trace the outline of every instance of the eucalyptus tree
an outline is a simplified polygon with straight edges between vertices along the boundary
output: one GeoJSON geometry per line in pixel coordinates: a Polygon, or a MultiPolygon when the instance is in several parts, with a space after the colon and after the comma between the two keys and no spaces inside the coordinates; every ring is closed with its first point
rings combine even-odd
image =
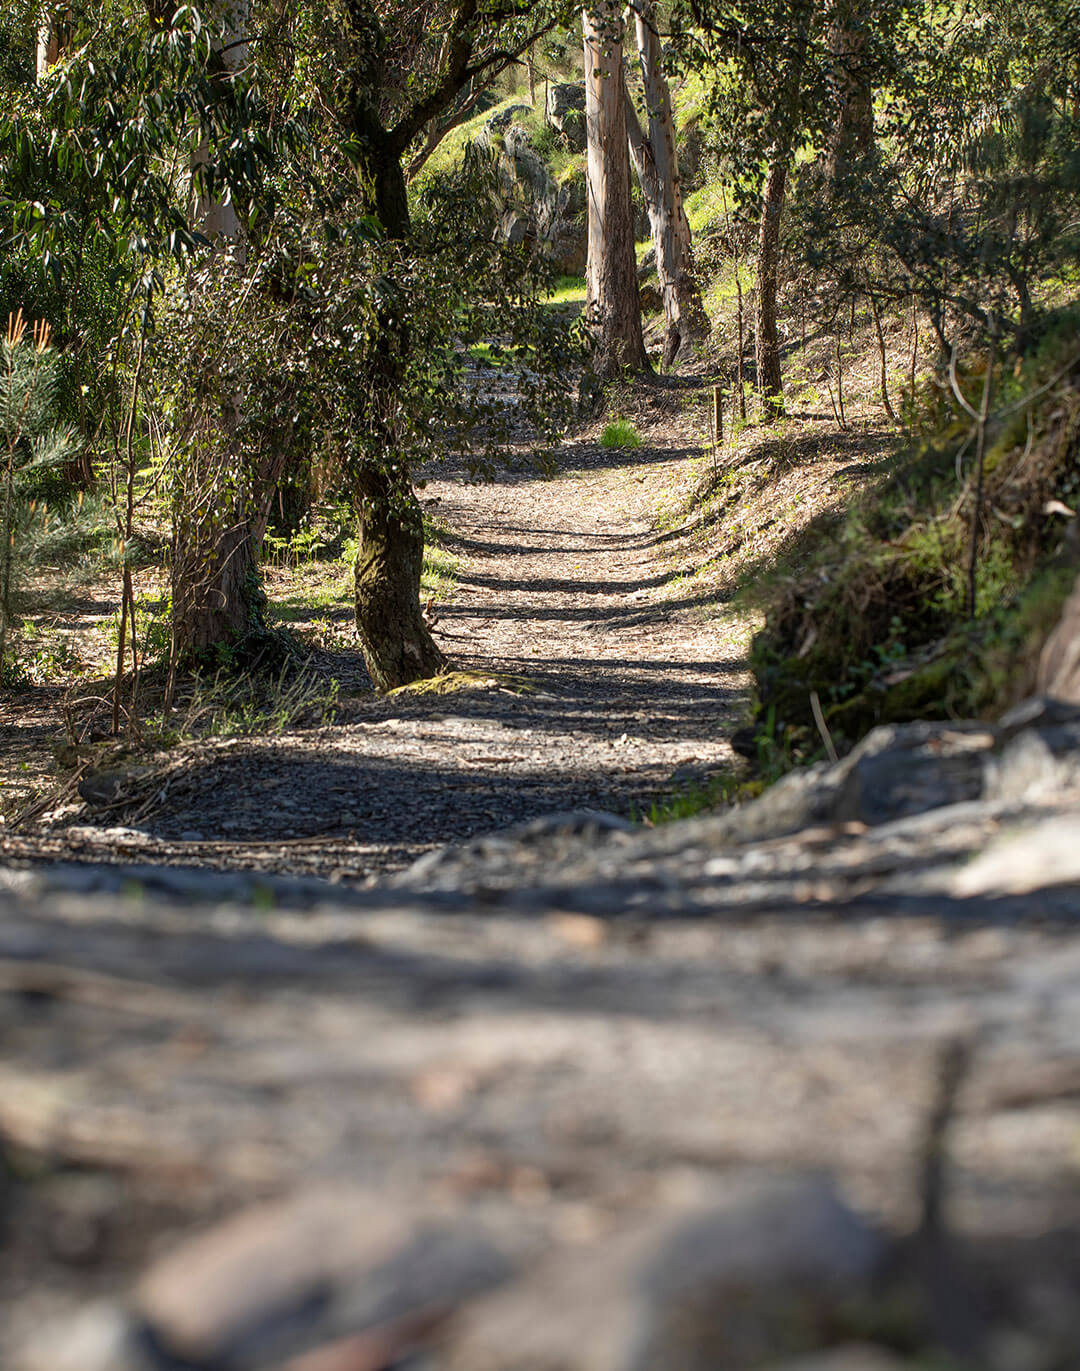
{"type": "Polygon", "coordinates": [[[650,371],[642,333],[631,197],[623,49],[625,22],[619,0],[593,0],[583,11],[586,107],[588,206],[587,311],[594,334],[594,369],[599,376],[610,379],[626,371],[650,371]]]}
{"type": "Polygon", "coordinates": [[[806,142],[820,141],[831,110],[823,93],[826,22],[824,8],[814,0],[747,0],[737,5],[725,0],[675,0],[674,21],[684,60],[711,74],[709,91],[717,135],[738,202],[744,210],[757,211],[758,235],[755,341],[757,386],[766,420],[783,411],[781,360],[777,317],[780,262],[780,230],[788,183],[798,149],[806,142]]]}
{"type": "Polygon", "coordinates": [[[709,327],[693,270],[691,232],[684,208],[676,142],[676,130],[654,0],[636,0],[631,7],[646,110],[647,132],[642,128],[632,101],[627,99],[626,117],[630,152],[637,173],[649,216],[666,324],[663,358],[665,367],[673,363],[690,342],[703,339],[709,327]]]}
{"type": "MultiPolygon", "coordinates": [[[[424,621],[419,599],[424,527],[411,479],[417,426],[406,409],[419,366],[438,372],[438,357],[417,357],[418,324],[440,301],[409,287],[425,276],[418,255],[427,250],[415,233],[405,178],[410,152],[430,142],[431,131],[468,89],[522,54],[564,15],[564,7],[517,0],[436,0],[428,4],[376,4],[363,0],[344,0],[329,9],[323,30],[330,63],[325,98],[336,119],[341,145],[354,166],[363,208],[383,249],[372,335],[367,345],[363,396],[357,397],[361,432],[349,446],[347,476],[358,511],[359,533],[355,572],[356,625],[369,672],[378,689],[388,689],[440,672],[445,662],[424,621]]],[[[477,266],[490,261],[478,238],[472,243],[477,266]]],[[[464,308],[459,291],[447,293],[464,308]]],[[[455,248],[461,280],[461,249],[455,248]]]]}

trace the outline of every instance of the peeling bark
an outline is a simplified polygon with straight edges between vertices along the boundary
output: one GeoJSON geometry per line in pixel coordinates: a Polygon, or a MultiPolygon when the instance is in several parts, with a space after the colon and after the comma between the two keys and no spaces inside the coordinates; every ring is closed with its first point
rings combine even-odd
{"type": "Polygon", "coordinates": [[[646,200],[656,253],[658,274],[666,320],[664,365],[671,365],[690,342],[703,338],[709,329],[697,284],[693,276],[691,234],[684,208],[675,139],[675,126],[669,87],[664,72],[662,47],[656,25],[655,8],[651,0],[640,0],[635,13],[635,32],[648,118],[648,138],[643,135],[629,100],[627,117],[630,146],[646,200]]]}

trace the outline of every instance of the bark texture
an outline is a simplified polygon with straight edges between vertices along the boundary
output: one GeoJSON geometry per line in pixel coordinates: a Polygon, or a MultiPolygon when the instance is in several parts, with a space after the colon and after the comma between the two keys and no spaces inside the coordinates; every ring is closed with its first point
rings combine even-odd
{"type": "Polygon", "coordinates": [[[626,369],[642,371],[650,370],[642,333],[630,189],[630,165],[627,140],[625,78],[622,50],[624,27],[620,6],[610,0],[583,10],[586,102],[588,206],[587,308],[595,333],[595,369],[602,378],[613,378],[626,369]]]}
{"type": "Polygon", "coordinates": [[[763,416],[767,421],[783,413],[782,379],[777,321],[780,228],[788,171],[788,158],[785,152],[774,157],[768,172],[764,188],[759,235],[756,348],[757,386],[763,409],[763,416]]]}
{"type": "Polygon", "coordinates": [[[646,201],[656,253],[657,269],[666,319],[664,366],[671,365],[690,342],[703,338],[709,329],[697,284],[693,274],[691,233],[684,207],[675,141],[675,126],[669,87],[664,73],[663,54],[652,0],[641,0],[635,14],[635,32],[648,118],[648,137],[643,136],[631,104],[627,101],[627,118],[631,152],[646,201]]]}
{"type": "Polygon", "coordinates": [[[407,479],[394,477],[372,465],[364,467],[358,475],[359,515],[359,548],[355,565],[356,618],[368,671],[377,690],[385,691],[405,683],[435,675],[445,666],[445,659],[432,640],[421,613],[419,595],[424,546],[422,518],[416,498],[407,479]]]}

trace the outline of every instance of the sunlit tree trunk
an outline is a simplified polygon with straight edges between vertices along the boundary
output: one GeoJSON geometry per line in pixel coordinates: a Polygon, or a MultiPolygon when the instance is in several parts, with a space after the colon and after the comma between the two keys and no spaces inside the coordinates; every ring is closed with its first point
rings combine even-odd
{"type": "Polygon", "coordinates": [[[664,73],[663,54],[652,0],[640,0],[635,11],[635,32],[648,119],[648,137],[644,137],[629,101],[627,117],[631,151],[648,208],[666,321],[664,363],[671,366],[685,345],[706,335],[708,327],[698,287],[693,275],[691,234],[684,208],[675,139],[675,126],[669,87],[664,73]]]}
{"type": "Polygon", "coordinates": [[[65,40],[64,35],[70,24],[70,12],[63,12],[59,17],[52,5],[45,5],[39,11],[36,51],[36,76],[38,81],[42,80],[52,66],[59,60],[65,40]]]}
{"type": "Polygon", "coordinates": [[[642,333],[633,226],[626,119],[625,76],[622,50],[624,25],[620,6],[612,0],[598,0],[583,12],[586,102],[588,202],[587,312],[594,328],[596,372],[607,379],[627,370],[643,371],[650,369],[642,333]]]}
{"type": "MultiPolygon", "coordinates": [[[[248,58],[247,30],[249,17],[249,0],[222,0],[220,14],[224,21],[221,44],[215,46],[212,59],[221,79],[226,82],[232,79],[247,66],[248,58]]],[[[242,261],[246,257],[244,236],[233,200],[218,195],[201,195],[196,202],[195,220],[201,232],[214,244],[226,245],[236,260],[242,261]]],[[[204,140],[196,151],[192,161],[192,172],[197,172],[208,163],[209,155],[208,143],[204,140]]]]}

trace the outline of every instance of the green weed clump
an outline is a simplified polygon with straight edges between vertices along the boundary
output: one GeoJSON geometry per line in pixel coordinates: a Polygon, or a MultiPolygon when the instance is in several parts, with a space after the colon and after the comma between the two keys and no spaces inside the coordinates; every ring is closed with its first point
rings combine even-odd
{"type": "MultiPolygon", "coordinates": [[[[821,742],[810,699],[817,694],[830,733],[838,746],[850,746],[876,724],[924,718],[991,717],[1031,690],[1039,651],[1077,574],[1068,533],[1080,490],[1080,364],[1075,311],[1053,320],[1027,354],[997,366],[996,397],[988,430],[983,494],[977,513],[973,421],[955,404],[948,386],[928,386],[921,400],[923,437],[897,452],[886,475],[842,518],[824,517],[803,536],[785,568],[756,595],[766,621],[751,647],[760,729],[767,718],[794,763],[819,753],[821,742]],[[976,542],[975,598],[971,605],[968,572],[974,526],[976,542]]],[[[969,396],[980,392],[988,363],[980,357],[960,372],[959,383],[969,396]]]]}
{"type": "Polygon", "coordinates": [[[632,809],[631,820],[653,826],[698,816],[733,804],[741,794],[741,782],[735,775],[726,773],[701,782],[692,783],[684,788],[653,800],[647,809],[640,813],[632,809]]]}
{"type": "Polygon", "coordinates": [[[599,440],[600,446],[606,449],[632,449],[640,446],[641,437],[633,423],[625,420],[617,420],[608,424],[601,435],[599,440]]]}

